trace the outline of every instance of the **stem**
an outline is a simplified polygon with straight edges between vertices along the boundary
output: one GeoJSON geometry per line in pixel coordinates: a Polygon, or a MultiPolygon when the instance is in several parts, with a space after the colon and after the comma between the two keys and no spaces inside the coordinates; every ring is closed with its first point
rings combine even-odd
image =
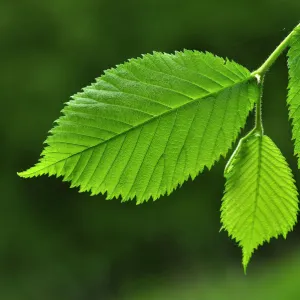
{"type": "Polygon", "coordinates": [[[263,64],[256,70],[251,73],[251,77],[256,77],[257,83],[260,87],[259,96],[256,104],[255,117],[255,126],[248,134],[241,138],[236,148],[232,154],[225,167],[224,174],[229,173],[231,170],[234,159],[240,150],[244,141],[248,140],[248,137],[255,133],[257,135],[262,137],[264,132],[262,118],[262,100],[263,92],[264,78],[265,74],[268,70],[281,54],[289,45],[291,39],[296,29],[300,29],[300,24],[298,24],[293,30],[280,44],[271,54],[263,64]]]}
{"type": "Polygon", "coordinates": [[[255,126],[254,131],[255,131],[260,135],[262,136],[263,135],[263,131],[262,114],[262,99],[263,93],[264,77],[262,77],[258,83],[260,86],[260,92],[259,97],[256,104],[255,119],[255,126]]]}
{"type": "Polygon", "coordinates": [[[298,24],[291,32],[279,45],[271,54],[267,59],[258,69],[251,73],[253,74],[250,75],[256,76],[254,75],[259,75],[262,77],[269,69],[277,59],[288,46],[291,39],[296,29],[300,27],[300,24],[298,24]]]}

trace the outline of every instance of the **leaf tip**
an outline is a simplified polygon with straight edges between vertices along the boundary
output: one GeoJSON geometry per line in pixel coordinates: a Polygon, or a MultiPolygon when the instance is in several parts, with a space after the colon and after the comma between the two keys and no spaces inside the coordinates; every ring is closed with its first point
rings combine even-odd
{"type": "Polygon", "coordinates": [[[22,178],[27,178],[28,177],[27,173],[27,169],[26,171],[23,171],[17,172],[17,175],[22,178]]]}
{"type": "Polygon", "coordinates": [[[17,174],[19,177],[23,177],[23,171],[21,172],[17,172],[17,174]]]}
{"type": "Polygon", "coordinates": [[[251,253],[245,253],[244,249],[243,252],[243,256],[242,263],[244,271],[244,274],[247,275],[247,268],[251,257],[251,253]]]}

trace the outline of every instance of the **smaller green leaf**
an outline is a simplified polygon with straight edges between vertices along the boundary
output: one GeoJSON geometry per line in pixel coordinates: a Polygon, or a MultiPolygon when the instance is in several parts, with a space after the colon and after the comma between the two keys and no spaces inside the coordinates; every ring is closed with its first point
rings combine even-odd
{"type": "Polygon", "coordinates": [[[288,232],[292,229],[296,222],[298,209],[298,205],[297,192],[291,170],[281,152],[270,138],[264,135],[262,136],[254,131],[246,137],[242,139],[229,164],[225,170],[226,183],[224,196],[222,200],[221,215],[222,229],[226,229],[231,237],[236,240],[242,248],[243,256],[242,262],[244,267],[245,273],[248,264],[253,252],[260,245],[274,237],[277,238],[280,234],[285,238],[288,232]]]}

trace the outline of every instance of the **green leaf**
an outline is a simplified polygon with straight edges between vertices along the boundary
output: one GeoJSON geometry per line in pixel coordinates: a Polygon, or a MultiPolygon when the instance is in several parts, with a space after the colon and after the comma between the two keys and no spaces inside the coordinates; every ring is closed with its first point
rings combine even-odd
{"type": "Polygon", "coordinates": [[[80,191],[90,191],[95,194],[107,192],[107,199],[122,196],[123,201],[136,197],[139,203],[153,196],[153,200],[166,193],[170,193],[191,176],[193,178],[206,167],[210,168],[221,155],[225,155],[235,140],[258,96],[258,88],[255,80],[248,70],[232,61],[224,60],[209,53],[202,53],[194,51],[185,51],[172,54],[155,53],[135,59],[108,71],[93,84],[74,96],[67,104],[46,142],[47,146],[42,152],[40,161],[33,167],[18,174],[23,177],[31,177],[45,174],[63,176],[65,181],[72,181],[71,187],[80,186],[80,191]]]}
{"type": "Polygon", "coordinates": [[[225,170],[226,183],[224,196],[222,200],[221,215],[222,229],[226,229],[231,237],[235,239],[242,248],[243,256],[242,262],[245,271],[254,250],[272,237],[285,236],[291,230],[296,222],[298,209],[298,205],[297,192],[291,170],[278,148],[269,137],[253,132],[241,140],[239,145],[229,165],[225,170]]]}
{"type": "Polygon", "coordinates": [[[290,44],[290,48],[288,52],[288,61],[289,75],[288,96],[287,100],[289,111],[289,116],[292,120],[292,124],[293,128],[292,132],[292,136],[295,141],[294,150],[295,155],[298,157],[298,166],[300,169],[300,27],[297,27],[294,31],[290,44]]]}

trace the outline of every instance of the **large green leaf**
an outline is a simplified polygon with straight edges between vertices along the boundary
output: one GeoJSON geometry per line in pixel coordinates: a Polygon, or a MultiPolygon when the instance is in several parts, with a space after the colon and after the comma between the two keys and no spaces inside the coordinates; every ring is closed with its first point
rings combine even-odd
{"type": "Polygon", "coordinates": [[[289,116],[292,120],[292,127],[293,125],[292,135],[295,142],[294,150],[295,154],[298,158],[298,166],[300,169],[300,27],[298,26],[294,31],[290,44],[290,48],[288,52],[289,81],[288,90],[288,97],[287,99],[289,111],[289,116]]]}
{"type": "Polygon", "coordinates": [[[195,51],[185,51],[172,54],[155,53],[135,59],[108,71],[93,84],[74,96],[62,111],[64,115],[59,118],[46,141],[47,146],[42,152],[40,161],[33,167],[18,174],[23,177],[31,177],[45,174],[63,176],[65,181],[71,181],[73,186],[80,186],[80,191],[90,191],[94,194],[107,192],[107,198],[122,196],[123,200],[131,199],[136,196],[138,203],[148,199],[152,196],[154,200],[164,193],[170,193],[190,176],[193,178],[206,167],[210,168],[221,155],[225,155],[235,140],[258,96],[258,86],[248,70],[232,61],[224,60],[209,53],[202,53],[195,51]]]}
{"type": "Polygon", "coordinates": [[[280,151],[270,138],[254,132],[245,138],[241,139],[240,143],[231,161],[225,171],[226,182],[225,193],[222,201],[221,214],[222,228],[227,230],[230,236],[236,240],[242,248],[243,254],[243,265],[245,270],[254,250],[260,245],[274,237],[281,235],[285,236],[293,227],[296,222],[298,209],[298,205],[297,192],[291,171],[280,151]]]}

